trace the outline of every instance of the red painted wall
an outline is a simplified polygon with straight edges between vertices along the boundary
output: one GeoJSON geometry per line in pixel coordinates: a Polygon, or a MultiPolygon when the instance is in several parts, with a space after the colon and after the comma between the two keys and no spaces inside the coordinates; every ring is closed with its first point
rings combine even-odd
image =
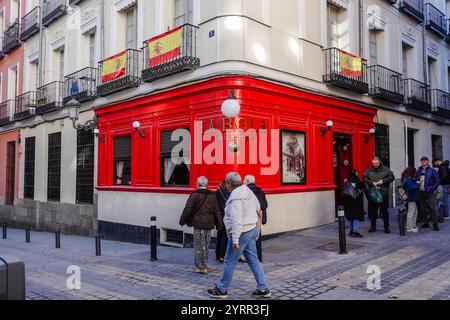
{"type": "Polygon", "coordinates": [[[19,176],[19,144],[17,143],[19,136],[19,130],[6,133],[0,133],[0,197],[5,198],[6,182],[6,178],[7,156],[7,146],[8,142],[16,142],[16,153],[15,176],[15,198],[19,197],[18,196],[19,176]]]}
{"type": "MultiPolygon", "coordinates": [[[[212,119],[216,127],[222,120],[221,105],[233,88],[241,106],[240,118],[253,119],[256,130],[264,120],[265,127],[284,130],[302,131],[306,133],[306,155],[307,185],[281,185],[280,172],[273,176],[263,176],[259,174],[260,165],[191,165],[190,187],[194,188],[197,176],[206,175],[210,181],[210,187],[215,188],[229,171],[236,170],[242,175],[251,174],[255,175],[258,185],[263,186],[268,193],[279,193],[302,192],[334,189],[333,156],[333,132],[346,133],[353,136],[353,150],[354,166],[361,174],[368,165],[373,155],[373,137],[365,142],[364,137],[374,125],[373,120],[377,110],[370,108],[247,77],[223,77],[155,94],[145,97],[102,108],[96,110],[100,131],[99,146],[98,189],[103,190],[164,192],[189,192],[189,189],[160,188],[159,132],[187,127],[194,133],[194,120],[202,121],[206,127],[212,119]],[[122,135],[132,135],[132,179],[130,187],[113,187],[113,138],[122,135]],[[321,137],[320,130],[329,119],[335,123],[331,131],[321,137]],[[133,121],[139,121],[146,134],[144,138],[132,129],[133,121]]],[[[191,155],[194,149],[192,145],[191,155]]]]}

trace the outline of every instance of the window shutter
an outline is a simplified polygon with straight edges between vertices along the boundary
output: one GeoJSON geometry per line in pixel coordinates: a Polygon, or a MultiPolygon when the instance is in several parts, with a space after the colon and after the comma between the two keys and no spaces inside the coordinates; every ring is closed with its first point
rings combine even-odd
{"type": "Polygon", "coordinates": [[[116,160],[127,159],[131,158],[131,137],[127,136],[129,137],[125,137],[119,138],[114,139],[114,159],[116,160]]]}

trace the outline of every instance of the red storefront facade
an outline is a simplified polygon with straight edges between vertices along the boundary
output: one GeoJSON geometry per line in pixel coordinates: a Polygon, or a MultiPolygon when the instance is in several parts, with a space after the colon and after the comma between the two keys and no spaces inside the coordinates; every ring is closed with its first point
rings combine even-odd
{"type": "MultiPolygon", "coordinates": [[[[374,125],[375,109],[249,77],[221,77],[173,89],[98,109],[95,111],[99,121],[98,157],[99,226],[106,237],[118,239],[117,232],[126,233],[131,230],[131,234],[121,236],[119,240],[133,241],[141,237],[145,240],[145,232],[150,216],[157,216],[160,229],[182,231],[188,235],[191,231],[177,226],[184,202],[195,186],[197,177],[204,175],[209,179],[209,188],[215,189],[229,171],[237,171],[243,176],[250,174],[255,176],[258,185],[264,189],[269,196],[269,213],[271,217],[265,231],[266,234],[274,234],[301,229],[334,221],[335,212],[334,196],[337,182],[334,176],[354,167],[361,175],[373,156],[373,137],[368,134],[374,125]],[[191,139],[190,163],[188,167],[189,183],[183,187],[164,185],[164,169],[161,139],[163,132],[186,128],[191,133],[198,132],[195,122],[202,124],[202,131],[212,128],[222,132],[231,128],[263,130],[280,132],[276,136],[267,135],[267,145],[277,147],[266,154],[273,162],[257,157],[257,163],[250,162],[251,153],[248,138],[245,143],[246,163],[237,163],[211,164],[195,161],[195,138],[191,139]],[[292,168],[303,164],[304,180],[298,183],[286,183],[282,168],[285,161],[283,157],[285,144],[282,138],[285,132],[296,134],[304,139],[301,150],[302,160],[292,161],[292,168]],[[118,175],[114,140],[126,137],[131,143],[128,183],[117,185],[118,175]],[[232,120],[224,118],[220,108],[232,89],[241,105],[241,111],[238,117],[232,120]],[[262,173],[260,168],[268,168],[275,163],[276,158],[281,166],[271,174],[262,173]],[[335,147],[343,138],[347,141],[342,150],[335,147]],[[141,127],[136,131],[132,124],[137,120],[141,127]],[[333,126],[328,131],[326,125],[327,121],[333,121],[333,126]]],[[[211,142],[204,142],[201,149],[205,150],[211,142]]],[[[229,141],[224,141],[224,150],[228,148],[229,141]]],[[[124,172],[122,161],[120,175],[124,172]]]]}

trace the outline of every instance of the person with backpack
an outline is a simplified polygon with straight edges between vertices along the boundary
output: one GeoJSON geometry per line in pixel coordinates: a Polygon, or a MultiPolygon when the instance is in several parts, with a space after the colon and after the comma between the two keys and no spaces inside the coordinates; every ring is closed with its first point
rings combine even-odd
{"type": "Polygon", "coordinates": [[[203,176],[198,178],[197,183],[198,189],[193,192],[188,199],[185,207],[179,221],[180,226],[186,225],[190,227],[194,227],[194,261],[197,268],[196,272],[200,274],[208,274],[208,258],[211,235],[211,231],[216,227],[218,231],[224,228],[221,214],[216,199],[215,194],[211,191],[207,189],[208,181],[206,177],[203,176]]]}
{"type": "Polygon", "coordinates": [[[450,170],[449,166],[450,162],[447,160],[440,164],[438,171],[438,174],[440,178],[440,183],[443,189],[442,192],[442,198],[438,200],[437,207],[438,213],[439,211],[440,222],[442,222],[449,219],[449,200],[450,178],[450,170]]]}
{"type": "Polygon", "coordinates": [[[368,211],[371,222],[371,227],[369,231],[371,233],[376,232],[376,224],[378,216],[378,209],[380,209],[384,224],[384,233],[391,234],[388,208],[389,206],[389,191],[390,185],[394,182],[395,178],[394,174],[388,167],[383,165],[381,161],[378,157],[374,157],[371,167],[368,168],[364,174],[363,181],[366,185],[369,191],[368,204],[368,211]]]}
{"type": "Polygon", "coordinates": [[[350,231],[349,236],[356,238],[364,238],[359,232],[359,226],[360,222],[364,221],[364,205],[363,201],[366,188],[365,184],[361,182],[356,171],[351,169],[345,182],[345,188],[343,194],[343,202],[345,210],[345,215],[346,219],[350,221],[350,231]]]}
{"type": "Polygon", "coordinates": [[[406,199],[408,212],[407,214],[406,231],[409,232],[416,233],[419,231],[417,227],[417,217],[418,213],[417,204],[419,185],[416,183],[415,178],[416,171],[415,167],[409,166],[411,167],[406,168],[402,174],[402,182],[403,188],[406,193],[406,199]]]}
{"type": "Polygon", "coordinates": [[[433,231],[439,231],[438,218],[436,214],[435,208],[436,202],[436,191],[440,185],[440,179],[437,171],[429,166],[429,159],[426,157],[421,157],[421,166],[417,170],[415,177],[416,182],[419,184],[418,198],[419,206],[419,215],[424,219],[424,223],[421,228],[429,228],[429,220],[427,210],[430,213],[433,224],[433,231]]]}

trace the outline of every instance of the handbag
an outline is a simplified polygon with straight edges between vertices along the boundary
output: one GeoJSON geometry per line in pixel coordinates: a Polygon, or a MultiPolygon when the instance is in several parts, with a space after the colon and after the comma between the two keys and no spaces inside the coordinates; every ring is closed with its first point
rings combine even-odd
{"type": "Polygon", "coordinates": [[[186,221],[186,225],[189,227],[192,227],[193,219],[196,214],[201,211],[211,195],[208,195],[207,197],[202,204],[198,210],[194,213],[189,216],[186,221]]]}
{"type": "Polygon", "coordinates": [[[353,185],[350,181],[346,181],[344,184],[343,196],[353,199],[357,199],[360,196],[361,192],[361,191],[354,186],[353,185]]]}
{"type": "Polygon", "coordinates": [[[370,192],[370,197],[372,201],[379,204],[383,202],[383,197],[381,191],[380,192],[379,187],[373,187],[370,192]]]}

